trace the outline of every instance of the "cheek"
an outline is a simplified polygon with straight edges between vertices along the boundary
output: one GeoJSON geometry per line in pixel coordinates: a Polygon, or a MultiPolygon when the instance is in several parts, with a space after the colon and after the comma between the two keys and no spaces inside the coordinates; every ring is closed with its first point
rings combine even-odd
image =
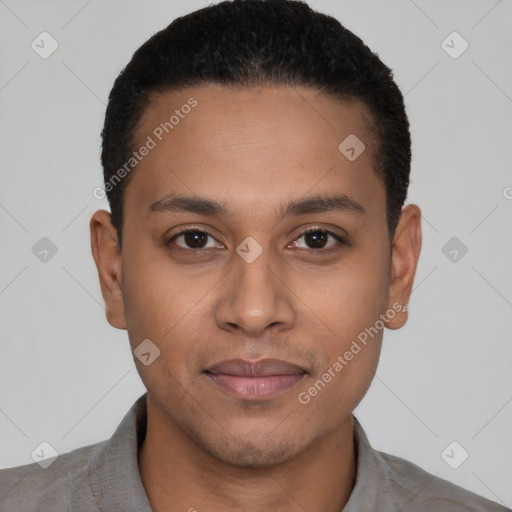
{"type": "MultiPolygon", "coordinates": [[[[304,302],[310,305],[335,335],[339,333],[344,342],[356,336],[367,327],[373,325],[386,306],[389,282],[389,269],[387,259],[382,256],[386,252],[380,251],[367,251],[365,255],[362,251],[354,251],[334,269],[317,281],[321,286],[306,286],[302,295],[304,302]]],[[[309,279],[306,275],[304,279],[309,279]]]]}
{"type": "MultiPolygon", "coordinates": [[[[382,342],[382,334],[383,330],[379,316],[375,317],[372,311],[363,311],[359,309],[347,308],[339,314],[335,332],[340,334],[333,335],[329,340],[324,340],[325,353],[318,371],[314,374],[305,387],[301,388],[302,394],[297,397],[300,403],[310,408],[310,417],[331,418],[332,426],[349,412],[354,410],[367,392],[374,377],[377,368],[382,342]]],[[[329,429],[329,424],[324,426],[329,429]]]]}
{"type": "Polygon", "coordinates": [[[123,259],[123,292],[127,306],[129,331],[148,338],[150,334],[158,340],[167,337],[180,322],[187,321],[187,315],[196,308],[201,299],[209,289],[209,282],[214,283],[213,279],[205,275],[195,277],[171,264],[164,251],[140,247],[127,247],[126,255],[123,259]]]}
{"type": "Polygon", "coordinates": [[[322,421],[328,429],[328,424],[336,425],[339,420],[343,419],[355,409],[367,392],[374,377],[378,361],[380,349],[380,341],[376,338],[365,347],[361,346],[361,351],[353,355],[350,361],[346,361],[345,351],[340,351],[322,373],[311,380],[308,387],[304,387],[298,397],[299,403],[308,408],[309,417],[323,418],[322,421]],[[343,362],[337,360],[338,354],[343,362]],[[326,418],[330,418],[326,424],[326,418]]]}
{"type": "Polygon", "coordinates": [[[386,312],[388,283],[388,260],[382,256],[387,253],[383,250],[360,252],[348,258],[334,275],[324,282],[323,292],[315,297],[311,295],[307,300],[314,304],[323,321],[329,328],[329,334],[323,341],[324,354],[319,372],[314,378],[321,380],[316,387],[323,390],[317,393],[324,396],[318,402],[319,407],[333,402],[342,403],[348,407],[355,407],[369,387],[378,363],[380,353],[384,324],[380,316],[386,312]]]}
{"type": "Polygon", "coordinates": [[[195,371],[197,364],[197,350],[209,343],[210,329],[205,334],[205,326],[213,312],[207,296],[218,282],[220,277],[207,272],[200,275],[183,271],[170,264],[164,253],[159,251],[127,247],[126,257],[123,261],[123,291],[127,314],[128,332],[131,347],[134,351],[143,340],[149,339],[160,351],[158,358],[148,367],[135,360],[144,382],[159,381],[186,380],[188,371],[195,371]]]}

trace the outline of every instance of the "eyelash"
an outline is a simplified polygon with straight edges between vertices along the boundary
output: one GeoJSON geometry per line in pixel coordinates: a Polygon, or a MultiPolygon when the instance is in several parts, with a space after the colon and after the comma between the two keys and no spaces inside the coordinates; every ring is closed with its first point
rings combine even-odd
{"type": "MultiPolygon", "coordinates": [[[[347,245],[347,242],[339,235],[333,232],[319,226],[311,227],[299,233],[295,241],[312,232],[318,233],[319,232],[332,236],[337,241],[339,245],[347,245]]],[[[191,226],[176,233],[165,241],[165,245],[168,246],[181,235],[191,233],[198,233],[210,236],[211,238],[215,239],[215,237],[210,233],[202,228],[191,226]]],[[[187,249],[179,246],[172,249],[185,253],[199,253],[210,250],[210,248],[201,248],[195,249],[191,248],[187,249]]],[[[333,248],[333,246],[329,246],[326,248],[322,248],[316,249],[312,248],[308,249],[299,249],[307,252],[314,253],[326,252],[333,248]]]]}

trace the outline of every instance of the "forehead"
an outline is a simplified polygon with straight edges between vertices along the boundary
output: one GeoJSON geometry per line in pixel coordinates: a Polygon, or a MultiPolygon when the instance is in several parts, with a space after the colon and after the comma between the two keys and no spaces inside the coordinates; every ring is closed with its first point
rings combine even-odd
{"type": "Polygon", "coordinates": [[[214,85],[153,93],[141,117],[135,137],[135,150],[151,141],[152,149],[137,165],[125,197],[134,196],[148,205],[177,189],[190,195],[210,196],[246,207],[253,202],[304,195],[308,192],[320,193],[332,190],[362,196],[364,191],[384,195],[384,189],[372,165],[374,147],[368,110],[356,99],[340,101],[311,89],[286,87],[237,88],[214,85]],[[346,157],[347,144],[362,152],[355,160],[346,157]]]}
{"type": "Polygon", "coordinates": [[[281,144],[285,141],[310,146],[317,143],[323,138],[328,145],[333,141],[325,139],[327,134],[338,138],[350,130],[356,133],[369,144],[373,138],[371,114],[363,102],[353,97],[347,97],[342,100],[313,89],[297,87],[232,87],[211,84],[207,86],[181,89],[175,91],[153,92],[141,116],[135,136],[138,140],[151,133],[158,138],[179,138],[178,124],[185,124],[187,130],[213,128],[208,139],[193,141],[203,146],[212,140],[212,147],[218,147],[221,142],[229,143],[233,131],[240,138],[245,135],[252,139],[258,138],[270,141],[272,139],[281,144]],[[286,133],[281,132],[283,127],[287,128],[286,133]],[[181,122],[187,118],[186,124],[181,122]]]}

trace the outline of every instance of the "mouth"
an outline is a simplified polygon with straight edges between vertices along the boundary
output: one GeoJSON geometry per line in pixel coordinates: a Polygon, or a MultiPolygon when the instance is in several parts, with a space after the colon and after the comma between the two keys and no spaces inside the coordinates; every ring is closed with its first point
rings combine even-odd
{"type": "Polygon", "coordinates": [[[270,398],[277,394],[292,388],[307,374],[306,370],[294,364],[278,359],[262,359],[253,363],[242,359],[233,359],[218,363],[204,371],[207,378],[215,385],[228,394],[244,400],[257,401],[270,398]]]}

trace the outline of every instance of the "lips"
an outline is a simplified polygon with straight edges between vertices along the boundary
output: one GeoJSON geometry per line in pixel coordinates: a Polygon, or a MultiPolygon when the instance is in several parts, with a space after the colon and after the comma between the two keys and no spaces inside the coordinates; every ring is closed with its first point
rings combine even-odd
{"type": "Polygon", "coordinates": [[[268,399],[276,394],[294,387],[307,373],[304,369],[294,364],[278,359],[264,359],[254,362],[247,361],[240,359],[233,359],[218,363],[204,371],[211,382],[227,393],[238,398],[250,401],[268,399]]]}
{"type": "Polygon", "coordinates": [[[279,359],[263,359],[255,362],[251,362],[240,359],[233,359],[218,363],[207,370],[208,373],[250,377],[265,377],[275,375],[288,375],[302,373],[306,372],[298,366],[279,359]]]}

